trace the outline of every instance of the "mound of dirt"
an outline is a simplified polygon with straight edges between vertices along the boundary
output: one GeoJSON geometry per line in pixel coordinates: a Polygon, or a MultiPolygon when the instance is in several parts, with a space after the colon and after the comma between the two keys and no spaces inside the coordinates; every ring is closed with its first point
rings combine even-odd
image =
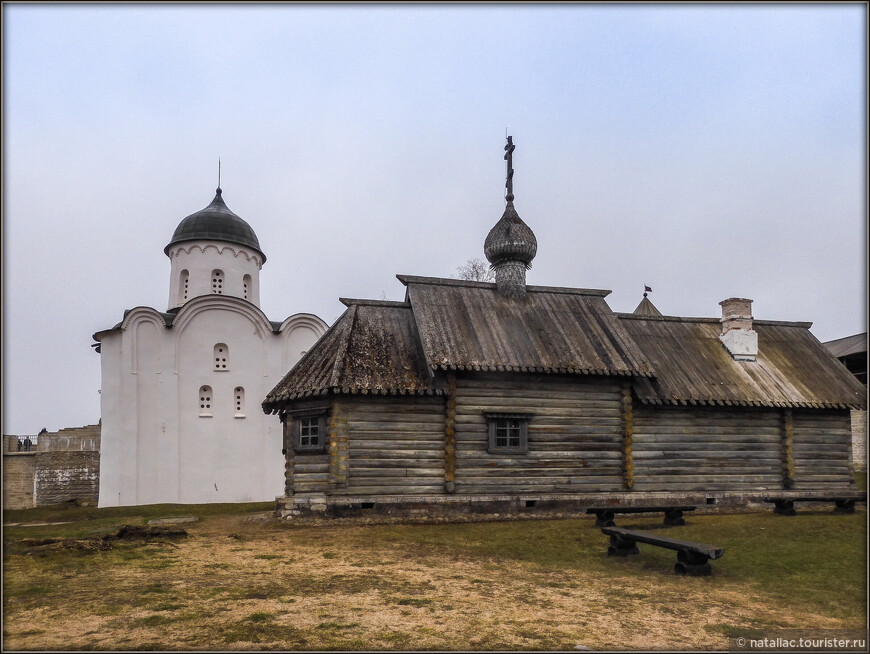
{"type": "Polygon", "coordinates": [[[186,530],[176,527],[154,526],[143,526],[125,525],[115,534],[108,534],[102,537],[104,541],[117,540],[149,540],[161,538],[175,539],[180,538],[185,538],[189,535],[186,530]]]}

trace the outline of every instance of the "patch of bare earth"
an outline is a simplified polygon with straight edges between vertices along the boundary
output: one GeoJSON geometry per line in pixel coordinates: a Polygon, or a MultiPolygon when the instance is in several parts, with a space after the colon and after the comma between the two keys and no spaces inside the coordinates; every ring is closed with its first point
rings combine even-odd
{"type": "Polygon", "coordinates": [[[17,584],[25,574],[41,594],[4,607],[4,648],[17,650],[124,649],[146,646],[165,649],[574,649],[578,644],[593,649],[726,649],[726,628],[776,625],[780,628],[862,628],[823,614],[792,616],[746,589],[712,578],[687,578],[665,573],[640,577],[613,565],[611,575],[581,570],[546,570],[536,564],[460,555],[365,539],[366,527],[350,526],[297,529],[245,524],[238,516],[208,519],[187,527],[191,537],[183,541],[151,544],[123,552],[94,552],[83,568],[64,574],[39,572],[38,561],[24,555],[6,556],[5,573],[17,584]]]}

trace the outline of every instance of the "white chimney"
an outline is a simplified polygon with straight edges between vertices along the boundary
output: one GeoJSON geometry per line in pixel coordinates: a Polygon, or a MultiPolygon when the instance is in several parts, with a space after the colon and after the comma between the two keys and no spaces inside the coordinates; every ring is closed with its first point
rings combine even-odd
{"type": "Polygon", "coordinates": [[[758,340],[757,333],[752,329],[753,323],[751,312],[752,300],[743,298],[729,298],[719,303],[722,308],[722,317],[720,321],[722,325],[722,332],[718,338],[736,361],[755,361],[758,353],[758,340]]]}

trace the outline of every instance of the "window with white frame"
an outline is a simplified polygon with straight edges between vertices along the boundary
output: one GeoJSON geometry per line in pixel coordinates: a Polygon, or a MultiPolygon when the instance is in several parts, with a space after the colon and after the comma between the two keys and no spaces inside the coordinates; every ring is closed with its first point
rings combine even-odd
{"type": "Polygon", "coordinates": [[[485,413],[488,429],[488,451],[492,453],[523,453],[528,451],[528,426],[533,414],[523,413],[485,413]]]}
{"type": "Polygon", "coordinates": [[[235,417],[240,418],[244,418],[245,416],[244,410],[245,396],[245,392],[243,387],[238,386],[234,390],[235,413],[235,417]]]}
{"type": "Polygon", "coordinates": [[[229,359],[228,346],[224,343],[218,343],[213,347],[214,370],[217,371],[225,371],[229,370],[229,359]]]}
{"type": "Polygon", "coordinates": [[[222,288],[224,281],[224,276],[223,271],[216,269],[212,271],[212,294],[222,294],[222,288]]]}
{"type": "Polygon", "coordinates": [[[179,282],[179,301],[186,301],[189,296],[189,271],[185,269],[181,271],[179,282]]]}
{"type": "Polygon", "coordinates": [[[252,279],[250,275],[247,274],[243,276],[243,295],[244,299],[249,300],[252,289],[252,279]]]}
{"type": "Polygon", "coordinates": [[[199,417],[211,417],[212,415],[213,394],[211,386],[205,385],[199,389],[199,417]]]}

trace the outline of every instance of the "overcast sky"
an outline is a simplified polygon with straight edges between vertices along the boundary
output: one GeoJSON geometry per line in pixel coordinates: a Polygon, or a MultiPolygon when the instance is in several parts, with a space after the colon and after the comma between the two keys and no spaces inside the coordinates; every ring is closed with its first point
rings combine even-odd
{"type": "Polygon", "coordinates": [[[734,296],[751,298],[756,319],[813,321],[812,333],[822,342],[867,330],[867,5],[313,5],[33,5],[3,4],[3,433],[24,434],[94,423],[99,419],[100,360],[91,347],[93,333],[119,323],[125,309],[142,305],[167,309],[170,263],[162,251],[182,218],[207,206],[214,196],[220,156],[225,203],[252,226],[268,259],[261,273],[261,306],[271,321],[310,311],[332,324],[344,310],[338,297],[404,299],[396,273],[451,277],[466,260],[483,256],[483,239],[504,211],[504,130],[514,136],[515,207],[539,240],[529,284],[611,289],[607,302],[615,311],[633,311],[649,284],[654,304],[667,315],[720,317],[719,300],[734,296]]]}

